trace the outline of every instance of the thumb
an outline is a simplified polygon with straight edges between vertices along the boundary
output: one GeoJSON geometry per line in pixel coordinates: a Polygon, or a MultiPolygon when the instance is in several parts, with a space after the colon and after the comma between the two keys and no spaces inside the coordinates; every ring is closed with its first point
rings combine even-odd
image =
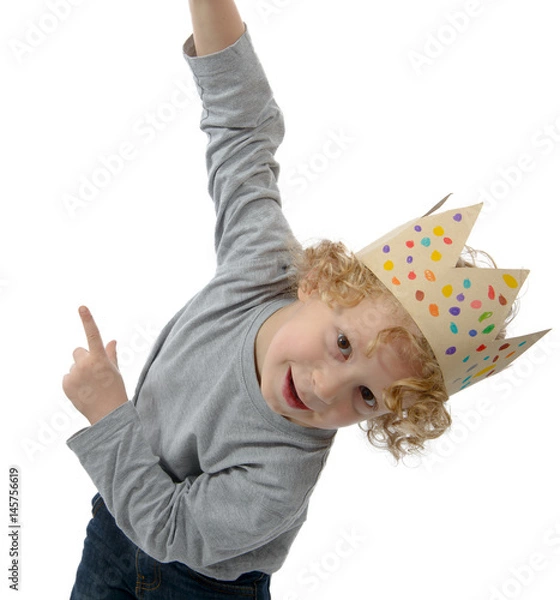
{"type": "Polygon", "coordinates": [[[106,349],[107,354],[110,360],[118,367],[118,363],[116,350],[117,340],[113,340],[107,344],[106,349]]]}

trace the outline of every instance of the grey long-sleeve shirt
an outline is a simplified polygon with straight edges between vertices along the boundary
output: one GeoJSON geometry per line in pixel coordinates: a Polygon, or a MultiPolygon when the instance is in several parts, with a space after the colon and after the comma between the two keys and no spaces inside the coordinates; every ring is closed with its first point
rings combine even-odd
{"type": "MultiPolygon", "coordinates": [[[[260,392],[254,361],[254,339],[262,323],[278,309],[295,300],[288,294],[289,246],[296,243],[281,210],[277,180],[279,169],[274,156],[284,134],[283,119],[247,31],[236,43],[217,53],[196,58],[192,36],[184,44],[183,55],[192,70],[203,105],[201,129],[208,134],[207,161],[210,194],[215,204],[217,269],[210,283],[175,314],[157,338],[139,378],[134,397],[95,424],[76,433],[66,442],[84,466],[123,533],[146,553],[161,562],[179,561],[209,577],[231,581],[246,571],[277,572],[307,515],[308,501],[324,465],[336,432],[302,427],[271,411],[260,392]]],[[[189,265],[177,275],[184,277],[189,265]]]]}

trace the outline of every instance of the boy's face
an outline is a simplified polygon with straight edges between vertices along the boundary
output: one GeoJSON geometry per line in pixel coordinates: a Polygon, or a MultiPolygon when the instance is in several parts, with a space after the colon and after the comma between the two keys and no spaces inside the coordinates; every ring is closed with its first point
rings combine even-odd
{"type": "Polygon", "coordinates": [[[403,362],[389,344],[379,344],[370,358],[365,353],[368,344],[376,339],[378,332],[385,328],[400,325],[380,300],[365,299],[353,308],[339,307],[331,308],[314,293],[309,294],[299,291],[297,301],[272,315],[259,330],[255,346],[256,365],[262,394],[271,410],[302,426],[324,429],[337,429],[389,412],[382,400],[383,390],[399,379],[415,375],[411,367],[403,362]]]}

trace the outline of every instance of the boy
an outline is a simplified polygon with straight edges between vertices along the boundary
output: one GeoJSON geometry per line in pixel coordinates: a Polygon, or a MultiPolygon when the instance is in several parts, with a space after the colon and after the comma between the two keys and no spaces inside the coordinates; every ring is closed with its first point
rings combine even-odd
{"type": "Polygon", "coordinates": [[[169,321],[155,342],[130,403],[117,364],[116,341],[105,346],[86,306],[79,309],[90,348],[74,350],[75,364],[63,380],[63,391],[92,424],[67,440],[98,489],[73,592],[72,599],[129,598],[270,598],[270,578],[281,566],[307,514],[308,503],[339,427],[368,421],[374,439],[385,433],[385,445],[396,455],[444,432],[450,421],[443,405],[448,385],[436,358],[405,302],[392,290],[374,275],[376,255],[372,249],[358,260],[336,244],[326,243],[302,252],[281,212],[274,155],[284,134],[282,117],[233,0],[190,0],[194,34],[184,43],[184,55],[193,72],[204,105],[201,127],[208,135],[207,160],[210,194],[215,204],[217,269],[214,278],[169,321]]]}

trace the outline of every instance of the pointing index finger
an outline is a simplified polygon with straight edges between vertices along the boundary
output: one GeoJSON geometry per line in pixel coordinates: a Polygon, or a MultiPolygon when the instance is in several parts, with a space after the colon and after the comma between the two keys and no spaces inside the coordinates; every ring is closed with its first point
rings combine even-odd
{"type": "Polygon", "coordinates": [[[79,313],[83,324],[90,352],[104,352],[105,350],[98,328],[88,308],[82,305],[79,309],[79,313]]]}

